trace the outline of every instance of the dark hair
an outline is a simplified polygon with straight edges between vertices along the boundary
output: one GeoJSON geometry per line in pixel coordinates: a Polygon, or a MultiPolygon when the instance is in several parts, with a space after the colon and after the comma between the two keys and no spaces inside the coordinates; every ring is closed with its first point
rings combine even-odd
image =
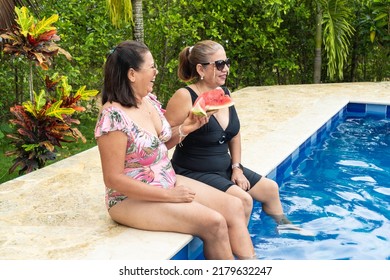
{"type": "Polygon", "coordinates": [[[111,50],[107,58],[104,69],[104,81],[102,93],[102,104],[109,102],[117,102],[126,107],[137,107],[136,99],[131,88],[127,74],[129,69],[139,70],[144,61],[144,54],[150,51],[146,45],[137,41],[124,41],[111,50]]]}
{"type": "Polygon", "coordinates": [[[205,40],[197,43],[191,47],[187,46],[180,52],[179,57],[178,76],[182,81],[187,82],[193,81],[195,79],[199,79],[199,75],[196,69],[196,65],[204,63],[209,62],[209,57],[216,53],[218,50],[223,49],[222,45],[214,41],[210,40],[205,40]]]}

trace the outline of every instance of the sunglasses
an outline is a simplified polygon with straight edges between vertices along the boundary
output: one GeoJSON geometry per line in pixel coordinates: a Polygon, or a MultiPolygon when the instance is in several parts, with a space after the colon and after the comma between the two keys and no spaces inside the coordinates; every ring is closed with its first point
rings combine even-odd
{"type": "Polygon", "coordinates": [[[213,62],[201,63],[201,65],[204,65],[215,64],[215,65],[217,69],[217,70],[221,71],[225,68],[225,64],[228,67],[230,67],[231,63],[231,61],[228,57],[226,60],[218,60],[213,62]]]}

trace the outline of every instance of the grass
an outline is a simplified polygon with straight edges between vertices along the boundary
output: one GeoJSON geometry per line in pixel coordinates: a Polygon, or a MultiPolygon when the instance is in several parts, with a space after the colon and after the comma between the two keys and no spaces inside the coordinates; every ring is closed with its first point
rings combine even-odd
{"type": "MultiPolygon", "coordinates": [[[[66,143],[62,144],[62,148],[57,148],[57,157],[55,160],[46,162],[46,166],[47,166],[53,163],[69,157],[76,154],[91,148],[95,146],[96,142],[94,138],[94,130],[96,119],[91,119],[90,117],[86,117],[80,120],[81,124],[76,127],[79,129],[86,139],[86,143],[83,143],[80,139],[78,142],[66,143]]],[[[19,177],[18,170],[17,168],[13,173],[9,174],[8,170],[12,166],[14,158],[5,156],[4,153],[11,149],[5,138],[0,143],[0,150],[1,154],[0,161],[0,184],[13,179],[19,177]]]]}

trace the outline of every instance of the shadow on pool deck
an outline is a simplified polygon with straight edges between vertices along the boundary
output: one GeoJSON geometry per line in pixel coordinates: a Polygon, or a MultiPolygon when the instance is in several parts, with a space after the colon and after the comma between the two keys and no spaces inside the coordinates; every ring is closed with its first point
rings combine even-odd
{"type": "MultiPolygon", "coordinates": [[[[190,235],[174,233],[141,231],[118,225],[109,218],[104,205],[104,188],[98,151],[95,147],[86,151],[26,175],[0,185],[0,259],[6,260],[59,259],[63,260],[78,259],[108,259],[149,260],[170,259],[193,239],[190,235]]],[[[367,103],[390,104],[390,82],[379,83],[357,83],[252,87],[245,88],[232,93],[241,121],[241,128],[243,147],[243,164],[265,175],[275,168],[287,156],[331,117],[350,101],[367,103]]]]}

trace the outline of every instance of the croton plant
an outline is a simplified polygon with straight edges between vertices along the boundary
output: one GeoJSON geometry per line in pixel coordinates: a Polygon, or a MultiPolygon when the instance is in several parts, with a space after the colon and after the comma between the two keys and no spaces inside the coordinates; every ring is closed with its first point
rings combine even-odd
{"type": "Polygon", "coordinates": [[[55,42],[60,40],[60,38],[57,34],[57,29],[53,24],[58,21],[59,16],[55,14],[48,18],[44,18],[41,20],[36,20],[26,7],[16,8],[15,6],[16,20],[17,25],[13,26],[8,30],[3,31],[0,36],[6,41],[3,52],[17,56],[24,56],[31,61],[35,61],[43,70],[48,70],[51,63],[51,58],[59,54],[64,54],[68,60],[72,59],[71,55],[66,51],[58,46],[55,42]]]}
{"type": "MultiPolygon", "coordinates": [[[[61,147],[61,142],[71,142],[80,139],[85,143],[85,138],[75,126],[81,122],[73,117],[74,113],[84,111],[84,107],[79,104],[81,100],[88,100],[97,94],[98,90],[86,90],[85,85],[74,92],[69,84],[67,77],[55,73],[54,75],[45,77],[45,87],[37,93],[32,90],[32,78],[29,79],[30,87],[30,100],[9,108],[14,118],[10,120],[15,132],[7,135],[11,140],[14,150],[6,152],[6,156],[15,156],[14,163],[9,170],[10,174],[19,168],[19,174],[24,174],[40,168],[44,167],[47,161],[56,159],[56,147],[61,147]]],[[[49,19],[45,18],[39,21],[34,18],[26,7],[19,8],[15,7],[17,25],[7,30],[0,30],[0,35],[5,42],[3,52],[13,56],[22,56],[45,70],[49,69],[53,57],[59,54],[65,55],[67,59],[71,59],[71,55],[66,51],[58,46],[55,42],[60,40],[56,29],[53,25],[58,19],[58,15],[52,15],[49,19]]]]}

